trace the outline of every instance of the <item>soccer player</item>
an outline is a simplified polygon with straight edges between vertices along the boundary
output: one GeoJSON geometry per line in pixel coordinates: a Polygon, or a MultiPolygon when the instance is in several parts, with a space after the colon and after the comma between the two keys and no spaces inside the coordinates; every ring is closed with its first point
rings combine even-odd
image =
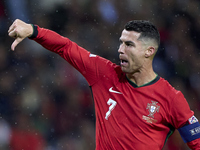
{"type": "Polygon", "coordinates": [[[137,20],[131,21],[126,24],[119,39],[120,45],[118,50],[120,62],[120,65],[115,64],[108,60],[91,53],[68,39],[50,30],[42,28],[37,25],[31,25],[17,19],[13,23],[8,30],[9,36],[15,38],[11,47],[12,51],[24,38],[28,37],[37,42],[47,49],[58,54],[62,57],[82,74],[86,79],[92,90],[95,105],[96,123],[96,150],[161,150],[169,136],[177,129],[183,139],[191,149],[195,150],[200,149],[200,125],[197,119],[194,115],[182,93],[173,88],[168,82],[153,71],[152,62],[155,55],[158,49],[160,41],[159,33],[156,27],[151,23],[147,21],[137,20]]]}

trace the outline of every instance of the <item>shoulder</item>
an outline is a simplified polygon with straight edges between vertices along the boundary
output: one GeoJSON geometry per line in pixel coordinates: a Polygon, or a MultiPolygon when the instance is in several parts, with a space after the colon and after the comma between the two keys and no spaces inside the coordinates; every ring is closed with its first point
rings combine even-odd
{"type": "Polygon", "coordinates": [[[97,62],[100,66],[101,69],[105,71],[107,71],[107,75],[120,74],[122,73],[121,67],[115,63],[114,63],[111,61],[107,59],[100,56],[97,56],[96,58],[97,62]]]}
{"type": "Polygon", "coordinates": [[[174,89],[176,88],[172,86],[168,81],[161,77],[160,78],[160,79],[158,83],[160,84],[158,85],[161,91],[167,95],[167,96],[171,98],[177,95],[182,94],[181,91],[180,91],[176,89],[174,89]]]}
{"type": "Polygon", "coordinates": [[[117,65],[117,64],[112,62],[112,61],[97,55],[98,56],[91,57],[93,58],[90,58],[95,60],[90,62],[93,63],[89,65],[94,66],[91,68],[94,68],[99,77],[99,79],[104,80],[104,79],[109,80],[119,80],[123,74],[122,69],[121,71],[121,66],[117,65]]]}

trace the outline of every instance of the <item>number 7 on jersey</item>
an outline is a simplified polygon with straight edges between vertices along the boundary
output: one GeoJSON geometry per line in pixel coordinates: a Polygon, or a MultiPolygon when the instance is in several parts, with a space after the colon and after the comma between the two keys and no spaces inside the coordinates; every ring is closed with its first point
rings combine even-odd
{"type": "Polygon", "coordinates": [[[111,112],[115,107],[117,103],[117,102],[113,100],[110,98],[107,102],[108,105],[110,105],[108,112],[106,114],[105,119],[108,120],[108,118],[111,114],[111,112]]]}

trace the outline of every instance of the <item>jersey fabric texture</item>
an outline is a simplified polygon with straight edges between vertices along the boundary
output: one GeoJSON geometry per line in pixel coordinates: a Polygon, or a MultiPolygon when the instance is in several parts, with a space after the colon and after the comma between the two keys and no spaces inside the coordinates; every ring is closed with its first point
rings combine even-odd
{"type": "Polygon", "coordinates": [[[58,54],[62,57],[80,72],[86,79],[92,90],[94,100],[96,117],[96,150],[161,150],[165,144],[166,140],[173,130],[182,127],[190,117],[194,115],[193,111],[191,111],[187,102],[182,93],[176,90],[164,79],[158,76],[154,80],[149,83],[139,87],[127,79],[125,73],[123,73],[120,66],[115,64],[108,60],[93,54],[66,38],[50,30],[35,26],[35,31],[31,38],[47,49],[58,54]]]}

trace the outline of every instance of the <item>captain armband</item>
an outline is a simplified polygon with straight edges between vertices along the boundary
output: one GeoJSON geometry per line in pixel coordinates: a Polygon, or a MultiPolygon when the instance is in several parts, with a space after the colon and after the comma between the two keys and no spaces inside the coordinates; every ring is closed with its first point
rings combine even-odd
{"type": "Polygon", "coordinates": [[[184,142],[186,143],[194,140],[200,138],[200,126],[199,122],[194,122],[196,123],[186,125],[178,129],[179,132],[184,142]]]}

